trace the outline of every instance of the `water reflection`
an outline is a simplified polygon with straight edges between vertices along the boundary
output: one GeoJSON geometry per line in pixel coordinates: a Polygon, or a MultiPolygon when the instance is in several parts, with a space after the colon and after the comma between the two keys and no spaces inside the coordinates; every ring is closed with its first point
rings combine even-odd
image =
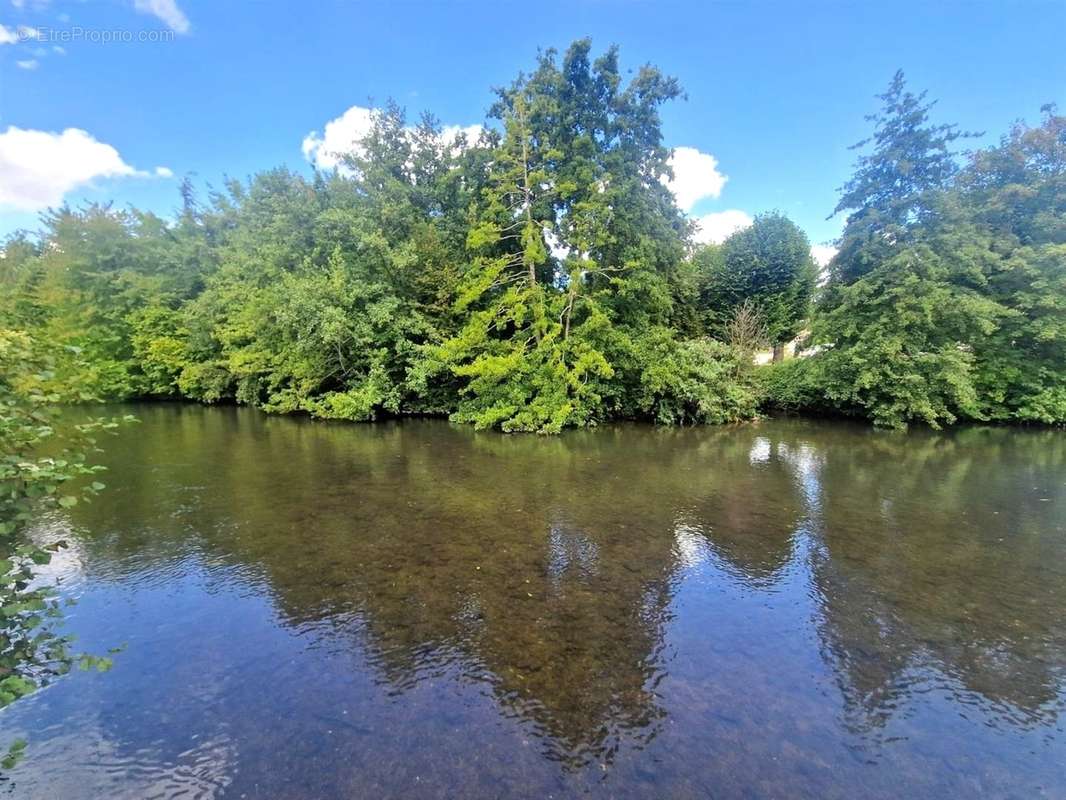
{"type": "MultiPolygon", "coordinates": [[[[563,794],[598,789],[612,795],[745,796],[766,794],[891,796],[909,779],[914,797],[979,787],[991,792],[1017,785],[1021,768],[1034,788],[1066,791],[1050,760],[1066,755],[1060,730],[1066,657],[1066,436],[1053,432],[972,429],[952,434],[879,434],[841,424],[777,421],[737,428],[668,431],[624,426],[548,439],[480,434],[438,422],[354,426],[314,424],[238,410],[161,406],[137,410],[145,422],[106,444],[111,486],[105,502],[72,510],[79,557],[70,563],[92,605],[79,619],[95,634],[134,638],[128,658],[144,670],[170,669],[175,649],[195,652],[203,676],[181,664],[165,697],[197,742],[115,713],[116,696],[128,711],[150,701],[143,685],[123,686],[121,668],[79,700],[62,687],[55,710],[131,754],[162,747],[159,763],[181,763],[180,753],[220,753],[212,785],[270,796],[422,795],[563,794]],[[279,741],[261,728],[270,720],[294,744],[286,768],[266,755],[279,741]],[[120,626],[100,622],[118,595],[129,600],[120,626]],[[974,775],[944,767],[951,758],[974,761],[974,775]]],[[[40,770],[73,777],[86,766],[56,767],[69,736],[41,730],[55,753],[22,770],[23,786],[42,786],[40,770]]]]}
{"type": "Polygon", "coordinates": [[[818,478],[835,491],[823,490],[824,511],[820,532],[822,547],[812,563],[823,606],[820,628],[825,648],[836,664],[855,724],[879,726],[908,696],[933,686],[952,686],[960,703],[980,704],[1002,724],[1022,726],[1053,725],[1062,710],[1063,671],[1066,666],[1066,548],[1061,436],[1036,432],[1015,438],[1005,431],[969,430],[950,437],[887,437],[867,448],[828,448],[818,478]]]}

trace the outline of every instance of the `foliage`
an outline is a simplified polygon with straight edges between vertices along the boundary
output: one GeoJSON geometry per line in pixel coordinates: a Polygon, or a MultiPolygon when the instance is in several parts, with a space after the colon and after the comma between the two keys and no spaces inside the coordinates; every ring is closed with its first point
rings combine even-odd
{"type": "Polygon", "coordinates": [[[680,385],[638,388],[647,367],[638,356],[645,332],[668,321],[672,310],[671,287],[683,250],[686,226],[661,181],[669,169],[659,127],[658,106],[679,94],[677,83],[646,66],[624,87],[614,49],[592,63],[588,40],[572,44],[558,64],[554,50],[543,54],[535,72],[502,91],[494,112],[503,124],[503,135],[494,153],[494,167],[473,210],[467,243],[473,255],[460,282],[456,310],[467,315],[463,328],[436,351],[440,362],[464,382],[454,419],[511,431],[558,432],[563,426],[591,424],[613,408],[623,413],[636,409],[663,421],[685,421],[691,413],[717,419],[707,398],[686,397],[674,411],[665,411],[657,395],[681,391],[680,385]],[[687,406],[702,401],[707,409],[694,411],[687,406]]]}
{"type": "Polygon", "coordinates": [[[834,214],[847,213],[847,222],[839,243],[839,251],[832,263],[832,278],[845,283],[858,278],[891,253],[891,248],[904,241],[910,231],[924,226],[933,219],[938,192],[946,187],[958,168],[951,146],[954,141],[975,135],[960,131],[954,124],[929,124],[929,113],[935,103],[925,101],[926,93],[913,94],[907,90],[903,71],[897,71],[885,93],[881,94],[882,109],[865,118],[874,125],[873,135],[853,145],[853,150],[872,145],[871,151],[859,157],[853,177],[843,186],[834,214]]]}
{"type": "MultiPolygon", "coordinates": [[[[61,433],[53,421],[51,407],[64,398],[43,388],[53,382],[55,361],[26,332],[0,328],[0,709],[67,671],[76,663],[83,668],[109,669],[110,658],[72,654],[69,640],[55,629],[62,612],[51,589],[33,584],[35,568],[47,564],[61,543],[41,547],[26,539],[23,532],[33,516],[50,507],[69,507],[89,500],[105,487],[98,480],[87,481],[102,469],[87,462],[87,452],[93,445],[93,435],[118,423],[99,419],[78,425],[69,433],[61,433]]],[[[16,762],[25,744],[16,741],[4,759],[5,768],[16,762]]]]}
{"type": "Polygon", "coordinates": [[[921,421],[936,427],[961,417],[980,418],[973,372],[974,353],[966,344],[993,332],[999,312],[997,305],[963,283],[963,276],[975,268],[962,242],[934,240],[904,249],[854,283],[837,289],[834,305],[816,322],[816,336],[834,344],[820,357],[825,397],[844,409],[857,409],[881,426],[902,427],[911,421],[921,421]]]}
{"type": "Polygon", "coordinates": [[[1043,123],[1036,129],[1017,124],[998,146],[975,153],[959,178],[960,211],[986,255],[982,291],[1002,308],[998,326],[992,335],[973,342],[977,369],[976,381],[983,415],[994,420],[1051,423],[1066,422],[1066,117],[1055,115],[1052,107],[1045,107],[1043,123]]]}
{"type": "Polygon", "coordinates": [[[851,210],[813,328],[822,353],[771,382],[770,402],[863,415],[880,425],[903,427],[914,421],[936,426],[962,420],[1066,422],[1063,388],[1066,364],[1066,213],[1064,120],[1048,111],[1043,127],[1033,130],[1018,125],[999,146],[976,152],[960,173],[947,146],[961,135],[953,126],[927,124],[928,104],[906,91],[900,74],[883,98],[886,109],[876,117],[875,152],[860,159],[856,177],[846,185],[838,210],[851,210]]]}
{"type": "Polygon", "coordinates": [[[692,424],[719,424],[755,417],[759,399],[750,363],[742,351],[708,338],[677,341],[666,328],[650,330],[635,343],[640,369],[637,407],[641,414],[661,424],[677,425],[692,424]]]}
{"type": "MultiPolygon", "coordinates": [[[[780,412],[816,414],[847,414],[849,410],[832,404],[825,395],[824,387],[825,379],[822,369],[826,359],[818,358],[791,359],[767,365],[760,370],[758,376],[761,401],[764,407],[780,412]]],[[[857,413],[856,409],[850,409],[851,413],[857,413]]]]}
{"type": "Polygon", "coordinates": [[[757,311],[768,339],[776,345],[793,339],[807,318],[816,280],[816,269],[811,256],[809,239],[796,225],[778,212],[757,216],[752,225],[731,235],[721,247],[710,246],[702,253],[697,255],[705,269],[700,302],[704,310],[709,330],[725,338],[739,308],[747,303],[757,311]]]}
{"type": "Polygon", "coordinates": [[[1066,122],[1049,107],[1037,128],[1018,124],[998,144],[960,158],[951,148],[968,133],[929,120],[934,104],[908,90],[901,72],[892,79],[835,212],[848,215],[838,251],[819,286],[806,235],[779,212],[764,214],[720,245],[692,246],[692,224],[674,203],[660,114],[682,92],[677,82],[650,65],[626,73],[613,47],[595,58],[587,39],[565,49],[541,52],[532,70],[496,92],[488,124],[476,137],[450,135],[428,114],[412,124],[394,103],[374,112],[370,131],[328,174],[270,170],[198,195],[186,180],[175,220],[99,205],[50,211],[39,234],[11,236],[0,251],[0,319],[48,348],[53,364],[38,384],[42,396],[61,391],[73,399],[173,398],[250,404],[267,411],[355,421],[410,414],[440,414],[481,427],[549,433],[617,418],[651,419],[668,425],[751,418],[763,391],[768,407],[859,416],[887,426],[983,421],[1062,424],[1066,418],[1066,122]],[[782,345],[805,328],[818,355],[760,371],[750,362],[762,345],[782,345]]]}

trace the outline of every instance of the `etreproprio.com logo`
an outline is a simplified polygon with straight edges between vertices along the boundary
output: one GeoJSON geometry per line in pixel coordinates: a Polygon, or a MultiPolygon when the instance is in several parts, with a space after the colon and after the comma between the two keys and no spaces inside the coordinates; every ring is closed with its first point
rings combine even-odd
{"type": "Polygon", "coordinates": [[[72,26],[68,28],[55,28],[20,26],[17,30],[18,41],[58,44],[85,42],[95,44],[126,43],[155,43],[172,42],[175,37],[174,31],[167,29],[139,29],[141,30],[87,28],[79,26],[72,26]]]}

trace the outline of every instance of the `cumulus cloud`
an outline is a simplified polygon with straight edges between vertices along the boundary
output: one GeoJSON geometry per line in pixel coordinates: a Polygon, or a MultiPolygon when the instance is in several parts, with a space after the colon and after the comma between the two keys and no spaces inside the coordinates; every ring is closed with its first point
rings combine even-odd
{"type": "Polygon", "coordinates": [[[674,174],[673,180],[662,180],[674,195],[679,207],[689,212],[697,202],[704,198],[718,198],[728,178],[718,170],[718,161],[714,156],[690,147],[676,147],[671,152],[669,162],[674,174]]]}
{"type": "Polygon", "coordinates": [[[696,218],[697,230],[693,239],[698,243],[704,244],[711,243],[720,244],[733,233],[749,226],[753,223],[753,218],[744,211],[733,209],[710,213],[696,218]]]}
{"type": "Polygon", "coordinates": [[[28,59],[26,60],[20,60],[16,61],[16,65],[19,69],[28,70],[34,70],[40,65],[37,59],[28,59]]]}
{"type": "Polygon", "coordinates": [[[445,141],[452,141],[460,134],[465,134],[467,141],[472,143],[477,141],[484,129],[482,125],[478,124],[475,124],[466,126],[450,125],[443,126],[441,133],[445,141]]]}
{"type": "Polygon", "coordinates": [[[189,33],[190,23],[187,17],[175,0],[134,0],[134,7],[138,12],[154,16],[167,25],[170,29],[179,34],[189,33]]]}
{"type": "Polygon", "coordinates": [[[172,178],[174,174],[172,170],[164,166],[157,166],[154,171],[154,173],[157,177],[166,178],[172,178]]]}
{"type": "Polygon", "coordinates": [[[16,44],[19,40],[16,31],[9,28],[2,24],[0,24],[0,45],[11,44],[16,44]]]}
{"type": "Polygon", "coordinates": [[[821,267],[826,267],[830,261],[838,252],[838,248],[831,245],[819,244],[811,246],[811,254],[814,261],[821,267]]]}
{"type": "MultiPolygon", "coordinates": [[[[131,176],[144,177],[150,175],[127,164],[113,146],[98,141],[83,129],[69,128],[60,133],[21,129],[10,125],[0,136],[0,207],[24,211],[35,211],[59,204],[67,193],[96,179],[131,176]]],[[[163,176],[162,170],[171,172],[162,166],[155,171],[157,175],[163,176]]]]}
{"type": "MultiPolygon", "coordinates": [[[[340,116],[328,122],[321,133],[314,130],[303,139],[301,149],[306,159],[320,169],[327,170],[342,166],[344,156],[348,154],[361,155],[363,151],[361,142],[372,130],[374,109],[353,105],[340,116]]],[[[471,143],[478,138],[483,128],[476,124],[468,126],[448,125],[442,128],[441,133],[445,141],[454,141],[455,137],[463,133],[471,143]]]]}
{"type": "Polygon", "coordinates": [[[344,154],[363,152],[360,143],[372,129],[373,113],[371,109],[359,106],[352,106],[339,117],[327,122],[321,135],[316,130],[309,133],[302,142],[302,150],[305,158],[319,168],[328,170],[336,167],[340,164],[344,154]]]}

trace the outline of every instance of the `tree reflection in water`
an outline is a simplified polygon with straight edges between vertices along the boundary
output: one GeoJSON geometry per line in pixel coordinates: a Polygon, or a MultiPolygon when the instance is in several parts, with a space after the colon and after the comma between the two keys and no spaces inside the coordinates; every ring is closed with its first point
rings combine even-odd
{"type": "Polygon", "coordinates": [[[852,737],[876,754],[893,719],[911,730],[933,695],[1003,731],[1054,728],[1062,711],[1066,644],[1066,437],[1056,432],[974,429],[950,433],[879,434],[847,424],[778,420],[736,428],[669,430],[624,425],[548,439],[480,434],[438,421],[356,426],[302,423],[238,410],[162,406],[140,409],[143,425],[108,442],[109,501],[71,511],[85,570],[93,583],[135,584],[192,558],[270,598],[281,624],[332,653],[362,652],[383,692],[399,699],[426,683],[445,681],[486,693],[503,716],[519,720],[544,757],[570,771],[610,769],[620,753],[638,753],[669,733],[669,750],[633,763],[631,780],[655,782],[672,757],[721,787],[745,757],[784,736],[808,763],[832,762],[834,747],[852,737]],[[760,637],[800,664],[808,636],[837,694],[800,675],[777,678],[759,648],[760,637]],[[769,712],[796,722],[788,736],[758,726],[769,712]],[[692,766],[700,747],[718,741],[726,748],[714,761],[692,766]]]}

